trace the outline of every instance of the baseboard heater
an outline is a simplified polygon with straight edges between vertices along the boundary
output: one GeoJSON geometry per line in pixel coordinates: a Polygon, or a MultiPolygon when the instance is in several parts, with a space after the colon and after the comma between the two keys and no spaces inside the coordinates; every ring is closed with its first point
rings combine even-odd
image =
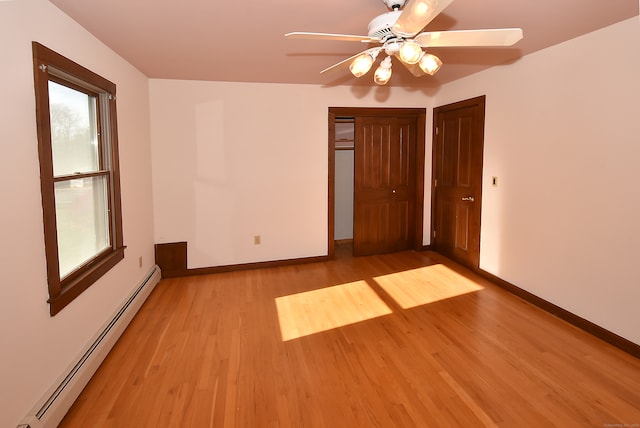
{"type": "Polygon", "coordinates": [[[155,265],[144,280],[132,293],[121,307],[97,334],[86,349],[80,356],[68,369],[20,424],[17,428],[54,428],[58,425],[98,368],[156,285],[158,284],[161,278],[161,272],[159,267],[155,265]]]}

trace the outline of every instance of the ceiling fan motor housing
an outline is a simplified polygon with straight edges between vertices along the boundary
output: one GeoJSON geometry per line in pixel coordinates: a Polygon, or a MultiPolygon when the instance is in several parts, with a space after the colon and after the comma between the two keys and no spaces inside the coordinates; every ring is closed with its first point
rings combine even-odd
{"type": "Polygon", "coordinates": [[[378,16],[371,20],[368,26],[368,37],[376,37],[382,40],[392,37],[397,37],[392,33],[391,29],[399,17],[402,12],[398,10],[394,10],[383,14],[378,16]]]}

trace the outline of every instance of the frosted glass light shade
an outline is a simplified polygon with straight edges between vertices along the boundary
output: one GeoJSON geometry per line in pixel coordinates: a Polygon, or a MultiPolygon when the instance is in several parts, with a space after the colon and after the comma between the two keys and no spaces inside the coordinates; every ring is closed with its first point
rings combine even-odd
{"type": "Polygon", "coordinates": [[[372,66],[374,60],[372,56],[367,53],[363,53],[354,59],[352,63],[350,64],[349,68],[352,74],[356,77],[360,77],[368,72],[372,66]]]}
{"type": "Polygon", "coordinates": [[[408,64],[415,64],[419,62],[423,53],[422,49],[416,42],[408,41],[404,42],[399,52],[400,58],[402,61],[408,64]]]}
{"type": "Polygon", "coordinates": [[[391,57],[386,57],[381,63],[379,67],[376,70],[374,76],[374,82],[379,85],[383,85],[387,83],[392,75],[391,64],[391,57]]]}
{"type": "Polygon", "coordinates": [[[428,53],[423,55],[418,64],[421,69],[426,73],[430,75],[434,75],[439,69],[443,64],[441,60],[436,56],[428,53]]]}

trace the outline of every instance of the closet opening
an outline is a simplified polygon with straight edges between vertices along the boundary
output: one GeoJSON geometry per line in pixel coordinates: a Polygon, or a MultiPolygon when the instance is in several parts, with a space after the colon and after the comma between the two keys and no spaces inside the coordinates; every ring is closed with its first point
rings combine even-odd
{"type": "Polygon", "coordinates": [[[334,258],[338,245],[341,253],[350,249],[354,256],[378,254],[422,248],[423,236],[425,138],[426,108],[363,108],[329,107],[328,123],[329,136],[328,195],[328,256],[334,258]]]}
{"type": "Polygon", "coordinates": [[[337,257],[343,255],[347,256],[353,254],[354,188],[354,165],[355,117],[335,117],[335,135],[334,139],[335,155],[334,193],[335,197],[334,217],[335,221],[334,236],[337,257]]]}

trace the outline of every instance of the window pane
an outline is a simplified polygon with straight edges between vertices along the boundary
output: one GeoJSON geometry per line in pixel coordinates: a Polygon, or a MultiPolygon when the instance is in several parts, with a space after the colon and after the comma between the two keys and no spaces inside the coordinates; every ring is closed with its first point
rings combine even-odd
{"type": "Polygon", "coordinates": [[[103,176],[77,179],[55,182],[55,195],[57,232],[59,255],[60,278],[63,278],[84,263],[111,245],[109,241],[108,206],[107,197],[107,179],[103,176]]]}
{"type": "Polygon", "coordinates": [[[96,110],[97,98],[49,80],[49,100],[54,176],[95,171],[100,169],[98,148],[96,110]]]}

